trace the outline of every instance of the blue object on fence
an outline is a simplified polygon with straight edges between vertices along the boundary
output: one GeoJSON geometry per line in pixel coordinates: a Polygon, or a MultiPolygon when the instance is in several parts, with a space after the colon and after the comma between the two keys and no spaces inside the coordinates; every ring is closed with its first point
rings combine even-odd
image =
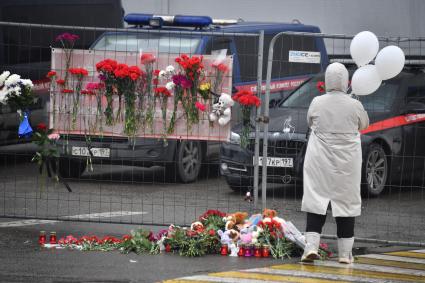
{"type": "Polygon", "coordinates": [[[23,114],[23,119],[19,126],[18,133],[19,138],[23,138],[23,137],[27,138],[32,136],[33,130],[29,122],[28,118],[28,114],[29,113],[25,112],[23,114]]]}

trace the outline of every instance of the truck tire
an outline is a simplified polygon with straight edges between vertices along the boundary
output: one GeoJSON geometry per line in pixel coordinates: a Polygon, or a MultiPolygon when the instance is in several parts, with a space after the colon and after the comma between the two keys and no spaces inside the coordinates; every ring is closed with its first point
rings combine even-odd
{"type": "Polygon", "coordinates": [[[179,145],[177,150],[176,159],[176,169],[178,176],[179,180],[184,183],[194,182],[198,177],[201,169],[202,157],[201,145],[199,141],[182,141],[179,145]]]}
{"type": "Polygon", "coordinates": [[[61,158],[59,161],[59,173],[61,177],[66,178],[79,178],[85,170],[86,168],[86,163],[83,161],[79,159],[61,158]]]}

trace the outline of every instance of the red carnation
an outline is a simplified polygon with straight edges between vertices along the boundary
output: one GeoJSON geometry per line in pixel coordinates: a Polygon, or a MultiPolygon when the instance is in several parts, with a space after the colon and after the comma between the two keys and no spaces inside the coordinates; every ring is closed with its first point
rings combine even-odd
{"type": "Polygon", "coordinates": [[[51,79],[56,76],[57,72],[56,74],[56,71],[49,71],[46,76],[47,78],[51,79]]]}
{"type": "Polygon", "coordinates": [[[37,130],[42,131],[48,130],[47,129],[47,128],[46,124],[42,123],[40,123],[36,126],[37,130]]]}
{"type": "Polygon", "coordinates": [[[323,93],[321,92],[325,92],[325,83],[321,81],[317,82],[316,86],[319,91],[319,92],[323,93]]]}
{"type": "Polygon", "coordinates": [[[73,90],[69,89],[62,89],[61,92],[62,93],[64,94],[69,93],[73,93],[73,90]]]}
{"type": "Polygon", "coordinates": [[[203,112],[206,110],[206,106],[203,104],[197,101],[195,104],[195,107],[199,110],[203,112]]]}
{"type": "Polygon", "coordinates": [[[171,95],[171,94],[168,90],[167,88],[163,87],[158,87],[154,89],[155,95],[158,96],[162,95],[168,97],[172,96],[171,95]]]}
{"type": "Polygon", "coordinates": [[[141,60],[141,64],[143,64],[143,65],[155,62],[156,59],[154,55],[150,53],[144,53],[143,55],[142,53],[140,60],[141,60]]]}
{"type": "Polygon", "coordinates": [[[64,85],[65,84],[65,80],[63,79],[60,79],[56,80],[56,83],[59,85],[64,85]]]}
{"type": "Polygon", "coordinates": [[[210,229],[209,231],[209,235],[211,236],[215,236],[216,233],[214,229],[210,229]]]}
{"type": "Polygon", "coordinates": [[[72,74],[74,75],[83,77],[84,76],[88,76],[88,71],[86,69],[82,68],[70,68],[68,71],[72,74]]]}
{"type": "Polygon", "coordinates": [[[226,64],[222,63],[218,64],[213,64],[212,67],[216,68],[218,70],[223,73],[226,73],[228,70],[228,68],[226,64]]]}

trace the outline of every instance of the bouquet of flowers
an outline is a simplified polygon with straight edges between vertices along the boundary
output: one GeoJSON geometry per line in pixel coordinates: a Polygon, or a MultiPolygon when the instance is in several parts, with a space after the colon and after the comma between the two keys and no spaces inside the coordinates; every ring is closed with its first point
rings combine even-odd
{"type": "Polygon", "coordinates": [[[20,120],[20,124],[18,132],[19,137],[26,137],[31,136],[32,130],[28,118],[29,112],[28,108],[34,103],[35,98],[32,92],[33,84],[31,80],[27,79],[22,79],[19,75],[15,74],[11,75],[9,71],[4,71],[0,76],[0,103],[7,103],[10,107],[18,112],[20,120]]]}
{"type": "Polygon", "coordinates": [[[189,90],[189,93],[182,96],[182,104],[184,108],[187,120],[188,127],[190,130],[191,125],[195,124],[199,122],[198,110],[195,105],[197,101],[198,92],[199,84],[202,80],[203,71],[204,67],[203,62],[203,56],[194,56],[190,57],[186,54],[182,54],[181,56],[175,59],[175,62],[178,63],[181,69],[182,73],[175,78],[173,76],[173,80],[176,85],[179,84],[184,88],[189,90]]]}
{"type": "Polygon", "coordinates": [[[103,130],[102,124],[103,120],[102,100],[104,89],[105,91],[105,84],[102,82],[92,82],[87,83],[85,91],[84,89],[84,94],[87,94],[95,97],[96,99],[96,108],[95,123],[94,128],[97,129],[98,124],[99,126],[99,130],[102,134],[103,130]]]}
{"type": "Polygon", "coordinates": [[[150,127],[153,132],[153,126],[155,107],[155,95],[153,91],[158,85],[159,70],[154,70],[154,65],[156,61],[156,57],[151,53],[143,53],[140,57],[140,63],[144,66],[144,70],[145,74],[142,87],[141,88],[141,93],[139,97],[139,101],[146,101],[146,110],[144,116],[141,108],[145,106],[141,103],[139,103],[139,110],[144,118],[143,122],[150,126],[150,127]]]}
{"type": "Polygon", "coordinates": [[[117,93],[116,82],[116,78],[114,72],[118,64],[117,61],[110,59],[106,59],[96,64],[96,69],[99,73],[99,78],[105,85],[105,96],[107,101],[107,105],[104,113],[106,117],[106,125],[111,126],[114,124],[113,111],[113,95],[117,93]]]}
{"type": "Polygon", "coordinates": [[[56,143],[60,136],[59,134],[55,134],[52,129],[47,129],[47,126],[43,123],[39,123],[36,128],[37,130],[34,137],[34,141],[37,146],[38,144],[38,150],[32,159],[32,162],[36,162],[39,168],[39,172],[42,177],[40,185],[42,191],[46,182],[47,176],[52,177],[57,181],[59,180],[58,174],[53,170],[58,168],[58,163],[59,153],[56,147],[56,143]]]}
{"type": "MultiPolygon", "coordinates": [[[[125,64],[118,64],[117,68],[113,71],[116,79],[117,90],[120,98],[119,101],[119,105],[121,105],[121,95],[123,95],[125,99],[125,119],[124,132],[130,137],[134,137],[137,130],[136,119],[135,107],[136,99],[136,84],[137,80],[141,77],[142,73],[140,69],[136,66],[129,66],[125,64]]],[[[119,106],[117,116],[118,118],[120,114],[120,110],[121,106],[119,106]]]]}
{"type": "Polygon", "coordinates": [[[252,126],[250,120],[251,115],[251,111],[254,107],[258,108],[261,104],[261,100],[256,96],[251,91],[241,90],[232,97],[234,101],[238,102],[241,106],[242,110],[242,122],[243,126],[241,136],[241,147],[246,148],[249,142],[249,134],[252,126]]]}
{"type": "Polygon", "coordinates": [[[73,75],[76,79],[76,83],[74,84],[74,88],[72,100],[73,100],[72,117],[72,129],[75,129],[80,102],[80,98],[81,94],[83,81],[84,77],[88,76],[88,72],[86,69],[82,68],[69,68],[69,73],[73,75]]]}
{"type": "Polygon", "coordinates": [[[75,43],[75,41],[79,39],[79,36],[77,35],[66,32],[57,36],[55,40],[56,42],[60,42],[63,48],[65,55],[65,73],[64,82],[66,88],[68,85],[68,72],[70,65],[73,50],[75,43]]]}

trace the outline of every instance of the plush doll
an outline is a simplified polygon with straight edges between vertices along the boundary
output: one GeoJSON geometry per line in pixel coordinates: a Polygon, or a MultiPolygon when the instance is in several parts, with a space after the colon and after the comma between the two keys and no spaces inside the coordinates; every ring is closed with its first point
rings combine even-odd
{"type": "Polygon", "coordinates": [[[241,226],[243,226],[248,215],[246,212],[237,212],[232,214],[231,214],[223,218],[223,221],[226,222],[225,227],[226,230],[228,230],[232,229],[236,227],[239,231],[240,230],[244,227],[241,226]]]}
{"type": "Polygon", "coordinates": [[[224,232],[221,230],[219,230],[218,233],[219,237],[220,235],[220,240],[221,244],[225,244],[228,245],[232,243],[232,240],[230,236],[231,230],[228,230],[224,232]]]}
{"type": "Polygon", "coordinates": [[[198,221],[197,221],[191,224],[191,230],[199,232],[202,232],[204,229],[204,227],[202,223],[198,221]]]}
{"type": "Polygon", "coordinates": [[[241,233],[240,236],[240,242],[243,244],[251,244],[252,242],[252,232],[249,232],[245,233],[241,233]]]}
{"type": "Polygon", "coordinates": [[[235,243],[232,242],[229,246],[229,248],[231,252],[229,256],[238,257],[239,246],[238,248],[235,243]]]}
{"type": "Polygon", "coordinates": [[[230,95],[225,93],[222,93],[219,98],[219,101],[212,106],[212,111],[209,115],[210,122],[214,122],[218,120],[219,125],[223,126],[229,123],[229,122],[231,118],[231,108],[234,104],[234,102],[230,95]]]}

